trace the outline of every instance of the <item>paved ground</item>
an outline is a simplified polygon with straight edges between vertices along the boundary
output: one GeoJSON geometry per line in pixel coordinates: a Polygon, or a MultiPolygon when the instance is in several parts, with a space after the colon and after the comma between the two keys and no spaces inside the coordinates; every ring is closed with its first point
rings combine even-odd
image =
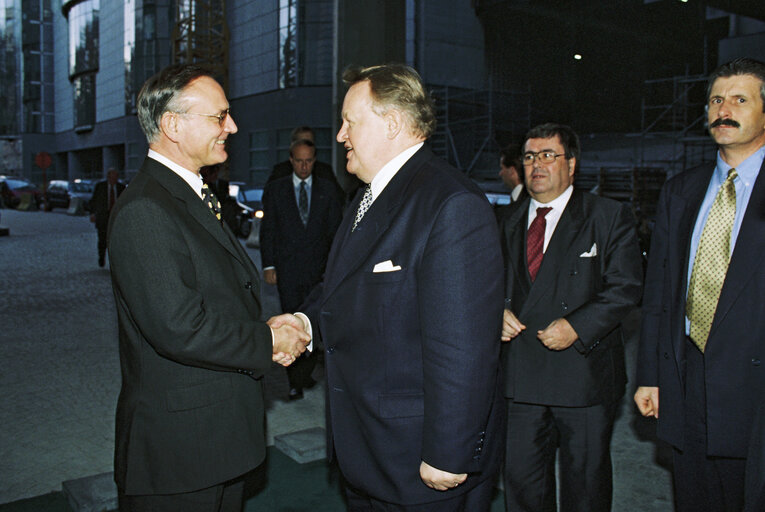
{"type": "MultiPolygon", "coordinates": [[[[86,217],[72,217],[60,209],[50,213],[0,210],[0,224],[11,228],[9,237],[0,237],[0,504],[61,489],[61,482],[112,470],[114,409],[120,381],[117,347],[116,320],[108,270],[97,267],[96,232],[86,217]]],[[[625,400],[615,429],[613,445],[615,485],[613,511],[665,512],[672,510],[667,451],[654,441],[652,422],[637,416],[630,400],[625,400]]],[[[324,425],[322,386],[310,390],[303,401],[285,402],[287,387],[285,372],[275,365],[265,379],[268,404],[269,445],[275,435],[324,425]]],[[[278,303],[275,288],[264,286],[265,315],[277,314],[278,303]]],[[[637,315],[629,320],[628,361],[632,366],[637,328],[637,315]]],[[[252,258],[259,263],[258,250],[248,249],[252,258]]]]}

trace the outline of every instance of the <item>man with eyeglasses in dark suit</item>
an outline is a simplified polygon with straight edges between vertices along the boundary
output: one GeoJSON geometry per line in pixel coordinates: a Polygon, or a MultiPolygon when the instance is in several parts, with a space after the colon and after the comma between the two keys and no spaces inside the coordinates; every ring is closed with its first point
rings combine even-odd
{"type": "Polygon", "coordinates": [[[556,450],[560,465],[560,509],[565,511],[610,512],[612,497],[610,442],[617,405],[625,390],[626,378],[621,322],[639,301],[642,285],[642,271],[633,217],[625,205],[572,188],[580,153],[579,138],[569,126],[545,123],[530,130],[525,137],[522,157],[528,198],[513,204],[500,225],[506,276],[506,294],[502,336],[502,358],[507,406],[507,437],[504,477],[507,511],[550,512],[556,511],[556,450]]]}

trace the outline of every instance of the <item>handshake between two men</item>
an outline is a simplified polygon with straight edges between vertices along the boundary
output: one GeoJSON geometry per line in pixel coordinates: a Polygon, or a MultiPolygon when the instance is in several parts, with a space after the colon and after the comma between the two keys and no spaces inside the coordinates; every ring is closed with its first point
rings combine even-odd
{"type": "Polygon", "coordinates": [[[312,338],[310,331],[310,324],[305,316],[300,314],[290,314],[287,313],[272,317],[266,323],[271,327],[273,335],[273,361],[286,367],[290,365],[307,349],[312,350],[311,342],[312,338]]]}

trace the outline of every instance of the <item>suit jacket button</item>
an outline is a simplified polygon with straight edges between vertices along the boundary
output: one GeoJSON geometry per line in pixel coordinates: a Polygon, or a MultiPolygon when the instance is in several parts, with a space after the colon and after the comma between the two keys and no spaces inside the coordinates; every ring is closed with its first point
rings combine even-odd
{"type": "Polygon", "coordinates": [[[663,355],[665,359],[669,359],[670,357],[668,353],[666,352],[665,351],[663,355]]]}
{"type": "Polygon", "coordinates": [[[563,310],[567,310],[568,308],[567,303],[565,302],[561,302],[561,306],[563,310]]]}
{"type": "Polygon", "coordinates": [[[761,365],[761,361],[759,359],[753,358],[752,360],[752,364],[755,366],[759,366],[761,365]]]}
{"type": "Polygon", "coordinates": [[[244,284],[245,289],[249,289],[248,290],[252,288],[252,283],[253,282],[249,281],[244,284]]]}
{"type": "Polygon", "coordinates": [[[328,354],[332,354],[334,351],[334,347],[328,347],[327,350],[326,350],[328,354]]]}

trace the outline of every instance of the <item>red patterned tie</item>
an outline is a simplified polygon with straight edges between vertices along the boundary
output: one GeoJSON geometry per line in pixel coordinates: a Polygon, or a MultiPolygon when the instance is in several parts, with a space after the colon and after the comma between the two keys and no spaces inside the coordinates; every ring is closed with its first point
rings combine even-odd
{"type": "Polygon", "coordinates": [[[545,216],[553,209],[550,207],[538,207],[536,216],[529,227],[527,233],[527,261],[529,273],[533,283],[541,264],[543,257],[544,235],[545,235],[546,223],[545,216]]]}

